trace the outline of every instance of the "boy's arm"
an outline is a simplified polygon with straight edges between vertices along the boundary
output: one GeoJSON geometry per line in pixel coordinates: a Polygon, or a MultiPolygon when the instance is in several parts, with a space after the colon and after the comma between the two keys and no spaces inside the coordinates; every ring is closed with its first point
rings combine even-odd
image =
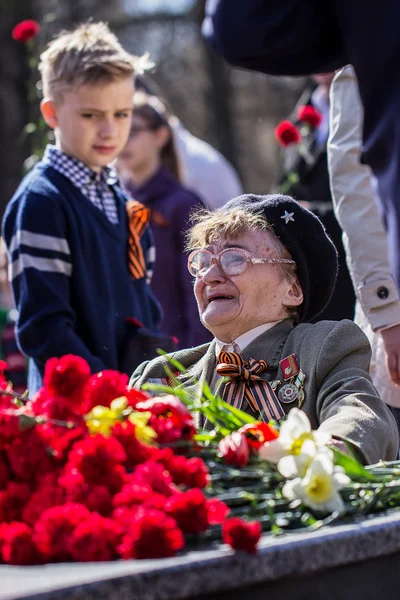
{"type": "Polygon", "coordinates": [[[74,354],[83,357],[90,365],[92,372],[103,370],[105,366],[100,359],[92,354],[75,332],[76,315],[71,304],[71,280],[73,269],[71,253],[66,233],[67,229],[65,218],[59,205],[51,198],[29,192],[20,203],[13,203],[6,212],[3,223],[3,232],[9,255],[9,276],[19,314],[17,325],[17,338],[20,347],[25,354],[35,360],[39,368],[43,369],[45,363],[50,357],[74,354]]]}

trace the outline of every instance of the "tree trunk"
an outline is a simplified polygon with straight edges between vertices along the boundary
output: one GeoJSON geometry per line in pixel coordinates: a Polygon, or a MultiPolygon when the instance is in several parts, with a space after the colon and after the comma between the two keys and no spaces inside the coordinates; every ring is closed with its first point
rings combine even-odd
{"type": "Polygon", "coordinates": [[[6,0],[0,0],[0,13],[3,17],[0,21],[0,146],[2,153],[2,158],[0,162],[0,212],[2,217],[6,204],[10,199],[21,180],[24,160],[29,156],[29,145],[27,141],[22,139],[22,131],[29,118],[26,83],[29,77],[29,70],[27,62],[26,46],[13,40],[11,34],[14,25],[25,18],[35,18],[32,0],[20,0],[13,2],[6,0]]]}

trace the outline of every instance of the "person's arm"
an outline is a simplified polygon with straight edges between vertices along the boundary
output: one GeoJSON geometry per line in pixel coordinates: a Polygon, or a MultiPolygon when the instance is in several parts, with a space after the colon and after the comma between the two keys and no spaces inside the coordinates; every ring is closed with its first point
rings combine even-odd
{"type": "Polygon", "coordinates": [[[208,0],[206,7],[206,15],[202,29],[203,36],[213,49],[231,63],[237,66],[270,74],[283,75],[306,75],[319,72],[328,72],[341,67],[348,62],[345,57],[342,39],[337,27],[336,19],[327,3],[317,1],[307,3],[297,0],[208,0]]]}
{"type": "Polygon", "coordinates": [[[379,213],[372,173],[369,167],[360,163],[362,135],[363,112],[358,90],[357,80],[353,68],[348,66],[335,76],[331,90],[331,124],[328,145],[328,161],[333,202],[335,214],[344,232],[344,242],[349,269],[358,299],[373,330],[381,332],[386,350],[389,373],[394,383],[400,384],[400,300],[389,263],[387,238],[379,213]]]}
{"type": "Polygon", "coordinates": [[[336,439],[346,441],[353,445],[366,464],[374,463],[381,459],[390,460],[397,458],[399,440],[397,427],[393,417],[384,402],[379,398],[368,374],[369,363],[371,354],[370,346],[367,338],[358,326],[350,321],[344,320],[336,323],[324,321],[320,328],[324,327],[323,338],[315,365],[316,389],[316,412],[320,430],[328,432],[336,439]]]}
{"type": "Polygon", "coordinates": [[[9,256],[9,276],[18,310],[17,333],[18,343],[23,352],[34,360],[42,371],[45,363],[49,358],[70,354],[81,356],[88,362],[93,372],[101,371],[106,367],[100,359],[92,354],[75,331],[76,314],[71,304],[71,283],[73,276],[73,261],[67,235],[68,228],[62,211],[57,201],[50,198],[29,192],[18,205],[14,203],[6,213],[3,223],[3,232],[9,256]]]}

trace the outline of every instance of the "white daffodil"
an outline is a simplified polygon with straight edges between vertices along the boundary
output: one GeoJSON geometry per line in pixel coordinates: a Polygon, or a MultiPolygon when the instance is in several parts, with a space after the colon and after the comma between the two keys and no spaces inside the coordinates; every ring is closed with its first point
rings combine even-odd
{"type": "Polygon", "coordinates": [[[350,482],[350,478],[346,475],[341,467],[335,466],[332,460],[326,452],[319,452],[310,463],[305,475],[303,478],[298,477],[285,483],[282,490],[283,495],[290,500],[300,499],[306,505],[315,510],[327,512],[333,512],[337,511],[341,513],[344,511],[344,505],[339,490],[350,482]]]}
{"type": "Polygon", "coordinates": [[[280,459],[277,465],[278,470],[281,474],[283,476],[289,479],[297,477],[304,477],[309,466],[318,453],[320,455],[325,454],[332,462],[334,458],[333,452],[330,448],[326,446],[319,448],[315,442],[310,439],[306,439],[302,444],[300,452],[297,454],[289,454],[280,459]]]}
{"type": "Polygon", "coordinates": [[[330,435],[322,432],[312,430],[310,422],[306,414],[297,408],[293,408],[289,413],[286,421],[284,421],[280,429],[279,437],[275,440],[265,443],[259,450],[260,457],[270,462],[277,463],[285,456],[290,455],[296,456],[301,454],[304,443],[308,440],[312,441],[318,448],[326,445],[330,439],[330,435]]]}

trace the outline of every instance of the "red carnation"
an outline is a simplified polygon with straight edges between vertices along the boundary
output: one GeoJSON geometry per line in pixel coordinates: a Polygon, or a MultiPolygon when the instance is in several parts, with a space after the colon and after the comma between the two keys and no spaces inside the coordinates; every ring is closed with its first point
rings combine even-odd
{"type": "Polygon", "coordinates": [[[112,520],[93,513],[86,520],[82,522],[73,530],[69,544],[69,551],[73,559],[80,562],[105,561],[113,560],[117,554],[117,547],[120,541],[121,533],[122,530],[120,525],[112,520]]]}
{"type": "Polygon", "coordinates": [[[303,105],[298,108],[297,116],[299,120],[314,128],[318,128],[321,122],[322,118],[321,113],[315,109],[312,105],[303,105]]]}
{"type": "Polygon", "coordinates": [[[37,548],[33,538],[33,530],[27,524],[20,522],[12,522],[2,530],[2,556],[5,563],[16,565],[30,565],[42,562],[42,558],[37,548]]]}
{"type": "Polygon", "coordinates": [[[28,19],[22,21],[15,26],[12,31],[12,38],[16,41],[20,42],[25,43],[32,39],[38,34],[40,30],[40,26],[38,22],[34,20],[28,19]]]}
{"type": "Polygon", "coordinates": [[[163,465],[151,460],[136,467],[135,471],[129,476],[129,481],[135,483],[148,484],[156,492],[168,496],[174,495],[179,490],[173,483],[170,475],[163,465]]]}
{"type": "Polygon", "coordinates": [[[247,443],[246,436],[238,432],[233,432],[222,439],[218,445],[218,449],[224,460],[227,464],[239,467],[246,465],[249,459],[249,448],[247,443]]]}
{"type": "Polygon", "coordinates": [[[129,379],[127,375],[114,370],[105,370],[91,376],[87,384],[85,400],[83,410],[86,415],[91,409],[98,405],[109,407],[112,401],[117,398],[124,396],[127,396],[127,387],[129,379]]]}
{"type": "Polygon", "coordinates": [[[28,486],[24,484],[10,481],[6,489],[0,492],[0,523],[5,522],[20,521],[22,512],[25,505],[29,498],[30,490],[28,486]]]}
{"type": "Polygon", "coordinates": [[[4,535],[7,529],[8,525],[8,523],[0,523],[0,565],[3,561],[2,555],[2,551],[4,540],[4,535]]]}
{"type": "Polygon", "coordinates": [[[0,386],[3,390],[7,388],[9,384],[8,385],[7,379],[5,375],[5,371],[7,371],[9,367],[6,361],[2,360],[0,360],[0,384],[4,384],[0,386]]]}
{"type": "Polygon", "coordinates": [[[275,137],[280,145],[284,147],[287,147],[293,144],[298,144],[302,138],[298,129],[292,122],[288,120],[284,120],[278,124],[274,131],[275,137]]]}
{"type": "Polygon", "coordinates": [[[38,473],[44,474],[50,471],[54,468],[54,461],[47,451],[48,446],[41,432],[40,426],[34,428],[22,431],[19,436],[12,441],[6,452],[9,464],[13,473],[18,480],[30,483],[35,481],[38,473]]]}
{"type": "Polygon", "coordinates": [[[212,498],[207,501],[208,519],[209,524],[212,525],[222,524],[225,520],[227,516],[230,512],[230,508],[226,504],[220,500],[216,498],[212,498]]]}
{"type": "Polygon", "coordinates": [[[80,473],[74,469],[65,471],[59,478],[58,483],[61,490],[65,493],[66,501],[68,502],[81,504],[88,508],[91,512],[97,512],[103,516],[109,516],[112,511],[112,494],[106,485],[88,484],[80,473]]]}
{"type": "Polygon", "coordinates": [[[85,423],[83,421],[81,425],[77,425],[71,429],[67,429],[66,427],[55,425],[55,426],[48,423],[41,425],[41,429],[55,459],[59,465],[65,464],[68,458],[69,453],[72,447],[75,443],[88,437],[88,431],[85,423]]]}
{"type": "MultiPolygon", "coordinates": [[[[18,415],[8,414],[0,414],[0,442],[7,442],[19,436],[21,430],[20,425],[20,419],[18,415]]],[[[9,407],[1,407],[6,409],[9,407]]],[[[15,406],[12,408],[15,409],[15,406]]]]}
{"type": "Polygon", "coordinates": [[[135,558],[140,559],[163,558],[174,556],[176,552],[183,548],[184,544],[184,537],[175,520],[161,511],[157,510],[146,510],[139,509],[131,523],[127,532],[123,537],[121,545],[119,547],[119,552],[122,558],[127,559],[135,558]]]}
{"type": "Polygon", "coordinates": [[[128,420],[123,423],[117,422],[112,430],[113,437],[119,442],[126,452],[126,467],[131,468],[138,464],[140,464],[151,458],[156,450],[156,448],[142,443],[137,439],[135,434],[136,426],[128,420]]]}
{"type": "Polygon", "coordinates": [[[106,438],[99,434],[97,434],[74,444],[68,456],[68,462],[65,467],[65,473],[76,470],[83,478],[86,483],[94,485],[104,485],[114,492],[119,491],[122,486],[125,471],[122,465],[126,459],[126,454],[121,444],[114,438],[106,438]]]}
{"type": "Polygon", "coordinates": [[[113,501],[114,507],[118,507],[125,506],[131,508],[136,505],[140,505],[147,500],[151,498],[154,493],[150,485],[143,483],[137,483],[131,482],[125,484],[122,488],[120,492],[114,496],[113,501]]]}
{"type": "Polygon", "coordinates": [[[146,392],[139,390],[135,388],[130,388],[132,389],[126,389],[126,390],[123,395],[127,398],[128,402],[128,405],[134,408],[136,408],[136,407],[139,402],[146,401],[150,396],[146,392]]]}
{"type": "Polygon", "coordinates": [[[203,532],[207,530],[209,524],[207,502],[205,497],[201,490],[195,488],[185,492],[177,494],[169,498],[165,504],[165,512],[174,518],[181,530],[186,534],[193,534],[203,532]]]}
{"type": "Polygon", "coordinates": [[[247,424],[237,431],[245,436],[249,447],[256,450],[261,447],[265,443],[275,439],[279,437],[279,432],[267,423],[261,422],[257,422],[255,423],[247,424]]]}
{"type": "Polygon", "coordinates": [[[160,443],[170,443],[179,440],[185,439],[187,440],[192,439],[196,431],[192,417],[188,409],[179,399],[172,395],[153,398],[137,404],[136,409],[142,411],[150,411],[152,414],[148,424],[157,432],[157,441],[160,443]]]}
{"type": "MultiPolygon", "coordinates": [[[[120,506],[114,510],[112,514],[112,518],[115,522],[119,524],[124,531],[128,530],[135,517],[135,512],[136,508],[133,510],[125,506],[120,506]]],[[[1,536],[0,541],[1,543],[1,536]]]]}
{"type": "Polygon", "coordinates": [[[222,537],[223,541],[231,546],[235,550],[244,550],[250,553],[255,553],[257,545],[261,535],[261,524],[258,522],[247,522],[240,518],[230,518],[225,521],[222,526],[222,537]]]}
{"type": "Polygon", "coordinates": [[[6,488],[10,475],[5,458],[4,454],[0,454],[0,490],[4,490],[6,488]]]}
{"type": "Polygon", "coordinates": [[[90,519],[90,513],[88,509],[80,504],[68,503],[61,506],[56,506],[45,511],[37,522],[34,527],[36,545],[45,556],[47,560],[65,561],[71,558],[70,549],[70,540],[73,533],[79,524],[90,519]]]}
{"type": "Polygon", "coordinates": [[[43,383],[45,389],[49,394],[73,399],[79,405],[82,399],[81,396],[88,381],[91,373],[88,363],[82,357],[71,355],[66,355],[59,358],[52,358],[47,361],[45,367],[43,383]]]}
{"type": "Polygon", "coordinates": [[[62,505],[65,501],[65,493],[62,487],[59,486],[57,480],[57,474],[51,473],[43,477],[37,490],[30,494],[27,500],[27,503],[22,513],[23,521],[32,526],[36,523],[44,511],[55,506],[62,505]]]}
{"type": "Polygon", "coordinates": [[[172,478],[174,483],[177,485],[184,485],[189,488],[197,487],[198,488],[205,488],[209,482],[209,473],[207,467],[202,459],[195,457],[187,459],[186,457],[178,455],[178,456],[173,455],[166,463],[164,463],[172,478]]]}
{"type": "Polygon", "coordinates": [[[42,387],[27,404],[27,410],[36,416],[43,416],[49,419],[64,421],[71,421],[76,422],[83,418],[78,416],[80,413],[80,397],[68,398],[50,393],[46,388],[42,387]]]}
{"type": "Polygon", "coordinates": [[[154,492],[148,500],[144,501],[141,507],[138,507],[139,511],[141,509],[149,510],[147,509],[155,509],[160,511],[165,512],[165,506],[167,499],[167,497],[159,493],[154,492]]]}

